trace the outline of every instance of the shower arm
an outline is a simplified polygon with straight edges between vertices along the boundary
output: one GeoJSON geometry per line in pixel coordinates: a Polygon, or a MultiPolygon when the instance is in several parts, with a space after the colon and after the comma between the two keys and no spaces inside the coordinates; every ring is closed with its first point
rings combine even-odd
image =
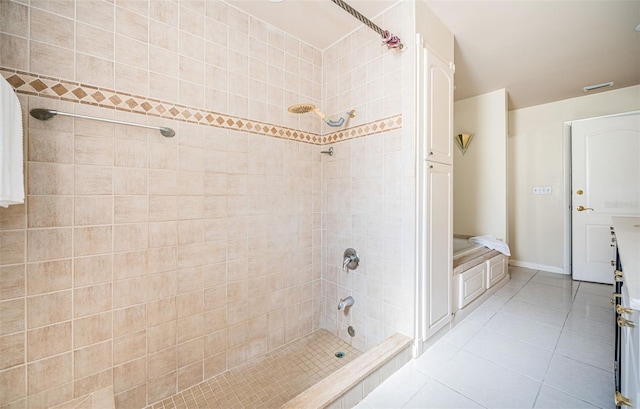
{"type": "Polygon", "coordinates": [[[341,116],[338,120],[334,121],[329,118],[323,113],[318,109],[317,108],[312,110],[328,125],[334,127],[338,127],[343,125],[347,118],[351,118],[355,117],[355,110],[352,110],[345,113],[341,116]]]}

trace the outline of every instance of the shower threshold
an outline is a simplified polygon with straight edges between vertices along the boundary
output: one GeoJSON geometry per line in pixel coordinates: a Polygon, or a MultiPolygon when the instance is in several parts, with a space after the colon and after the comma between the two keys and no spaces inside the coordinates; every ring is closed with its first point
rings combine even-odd
{"type": "Polygon", "coordinates": [[[147,407],[147,409],[256,408],[278,408],[296,396],[363,354],[324,329],[319,329],[308,335],[281,347],[261,357],[224,372],[163,400],[147,407]],[[345,352],[341,360],[334,356],[337,351],[345,352]]]}

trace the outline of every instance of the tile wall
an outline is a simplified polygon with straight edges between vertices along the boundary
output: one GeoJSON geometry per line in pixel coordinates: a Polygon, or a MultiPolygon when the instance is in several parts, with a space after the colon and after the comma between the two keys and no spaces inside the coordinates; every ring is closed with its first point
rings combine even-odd
{"type": "MultiPolygon", "coordinates": [[[[336,144],[337,156],[320,155],[321,146],[253,132],[236,126],[210,126],[175,117],[143,115],[132,109],[89,103],[60,95],[19,90],[24,113],[27,204],[0,210],[0,408],[51,407],[113,384],[117,408],[143,407],[324,326],[335,331],[338,321],[330,317],[338,287],[364,293],[374,302],[356,318],[368,323],[360,348],[371,347],[394,329],[410,334],[393,298],[405,295],[405,280],[390,263],[391,250],[371,255],[396,241],[371,223],[381,214],[386,227],[408,218],[402,203],[408,194],[394,200],[396,184],[404,180],[402,159],[412,146],[404,135],[391,79],[399,63],[379,46],[376,34],[357,33],[335,46],[345,51],[328,50],[324,58],[342,58],[339,89],[330,79],[337,73],[322,75],[323,53],[219,1],[103,0],[0,0],[0,67],[6,72],[79,85],[82,90],[98,89],[155,101],[269,124],[278,130],[297,130],[332,141],[363,137],[336,144]],[[327,189],[343,179],[356,186],[363,170],[355,165],[343,174],[347,156],[365,146],[373,168],[384,162],[383,191],[377,178],[368,178],[351,205],[354,225],[342,231],[338,213],[343,190],[327,189]],[[351,134],[334,134],[312,115],[290,115],[285,107],[302,101],[324,106],[333,114],[352,107],[360,111],[351,134]],[[45,123],[28,117],[27,110],[39,107],[175,128],[177,137],[168,140],[155,131],[61,117],[45,123]],[[364,255],[361,277],[349,276],[353,284],[339,282],[334,266],[348,242],[364,255]],[[350,54],[367,53],[375,66],[364,84],[355,84],[364,64],[349,68],[350,54]],[[357,40],[373,46],[374,51],[344,46],[357,40]],[[390,282],[398,285],[380,292],[390,282]],[[321,206],[332,206],[324,215],[321,206]]],[[[406,241],[406,228],[398,234],[406,241]]]]}
{"type": "Polygon", "coordinates": [[[323,310],[322,325],[337,332],[342,339],[352,341],[356,347],[366,351],[394,333],[413,334],[414,267],[415,159],[415,137],[410,121],[414,96],[413,83],[413,43],[411,38],[413,9],[411,2],[402,2],[389,9],[373,22],[389,29],[402,38],[406,46],[404,51],[387,49],[373,32],[364,26],[324,52],[327,111],[336,114],[342,106],[353,107],[359,112],[354,122],[364,122],[402,112],[402,128],[332,144],[336,155],[323,158],[322,194],[323,206],[323,246],[322,281],[323,310]],[[361,259],[360,267],[347,273],[342,271],[343,251],[350,247],[356,249],[361,259]],[[356,303],[347,313],[337,310],[338,300],[350,295],[354,297],[356,303]],[[348,325],[354,326],[357,335],[352,339],[347,332],[348,325]]]}

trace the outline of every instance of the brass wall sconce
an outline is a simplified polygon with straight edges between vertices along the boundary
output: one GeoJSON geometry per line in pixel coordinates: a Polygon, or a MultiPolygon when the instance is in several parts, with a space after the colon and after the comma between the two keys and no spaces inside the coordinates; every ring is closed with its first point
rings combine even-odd
{"type": "Polygon", "coordinates": [[[473,134],[467,133],[462,133],[464,134],[459,134],[454,137],[455,142],[458,147],[461,151],[463,155],[464,155],[469,146],[471,141],[473,137],[473,134]]]}

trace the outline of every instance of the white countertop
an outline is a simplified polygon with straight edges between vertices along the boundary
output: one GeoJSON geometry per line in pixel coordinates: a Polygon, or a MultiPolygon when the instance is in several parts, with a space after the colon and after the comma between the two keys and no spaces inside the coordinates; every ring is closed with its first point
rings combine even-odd
{"type": "Polygon", "coordinates": [[[624,285],[629,295],[630,308],[640,311],[640,217],[623,217],[613,217],[613,227],[615,232],[618,250],[624,274],[624,285]]]}

